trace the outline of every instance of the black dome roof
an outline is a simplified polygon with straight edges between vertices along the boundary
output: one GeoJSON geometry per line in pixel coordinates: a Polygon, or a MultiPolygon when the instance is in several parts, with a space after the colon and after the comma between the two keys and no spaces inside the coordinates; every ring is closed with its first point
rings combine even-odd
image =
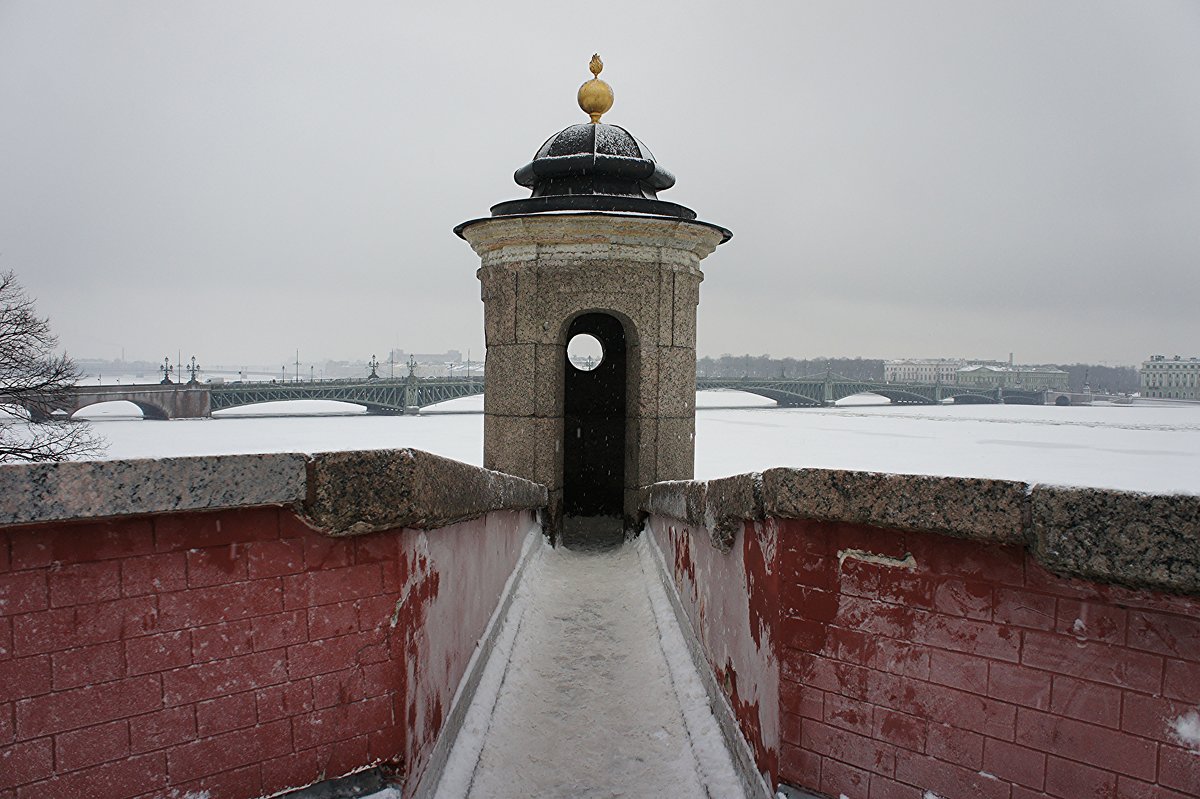
{"type": "Polygon", "coordinates": [[[534,160],[517,171],[513,177],[518,184],[536,190],[539,178],[552,178],[583,174],[625,176],[634,178],[646,184],[643,193],[649,192],[652,198],[654,192],[669,188],[675,184],[675,176],[656,163],[653,155],[643,143],[622,127],[600,123],[595,124],[585,123],[570,126],[548,139],[534,156],[534,160]]]}
{"type": "Polygon", "coordinates": [[[514,178],[518,184],[533,189],[529,199],[504,202],[491,207],[492,216],[575,210],[622,211],[695,220],[695,212],[681,205],[657,199],[657,192],[674,186],[675,176],[658,164],[647,147],[623,127],[601,123],[585,123],[569,126],[551,137],[539,148],[532,161],[516,171],[514,178]]]}

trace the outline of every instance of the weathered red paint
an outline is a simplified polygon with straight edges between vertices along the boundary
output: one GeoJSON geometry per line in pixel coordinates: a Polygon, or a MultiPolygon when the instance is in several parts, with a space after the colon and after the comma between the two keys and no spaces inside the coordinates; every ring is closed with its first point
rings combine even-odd
{"type": "Polygon", "coordinates": [[[286,509],[263,508],[157,516],[137,519],[0,529],[0,799],[63,796],[145,797],[206,791],[212,799],[254,797],[302,786],[379,762],[409,774],[408,792],[422,773],[460,679],[513,568],[532,518],[525,512],[502,512],[434,531],[394,530],[351,539],[330,539],[312,531],[286,509]],[[472,590],[445,590],[446,585],[470,586],[472,590]]]}
{"type": "Polygon", "coordinates": [[[675,520],[651,518],[649,530],[668,563],[674,563],[674,584],[691,624],[723,689],[746,740],[754,750],[760,769],[774,775],[779,748],[779,665],[774,644],[777,582],[773,568],[776,536],[773,526],[748,523],[741,534],[743,540],[726,555],[707,543],[712,539],[706,530],[689,527],[675,520]]]}
{"type": "Polygon", "coordinates": [[[707,544],[707,531],[652,517],[649,528],[661,549],[674,559],[677,590],[713,669],[762,768],[787,783],[850,799],[945,797],[1179,797],[1200,795],[1200,747],[1186,736],[1190,718],[1200,721],[1200,600],[1052,576],[1019,547],[848,524],[786,519],[747,524],[727,556],[707,544]],[[729,616],[715,617],[712,608],[736,605],[738,591],[748,612],[735,625],[729,616]],[[778,697],[774,709],[761,705],[768,696],[778,697]]]}

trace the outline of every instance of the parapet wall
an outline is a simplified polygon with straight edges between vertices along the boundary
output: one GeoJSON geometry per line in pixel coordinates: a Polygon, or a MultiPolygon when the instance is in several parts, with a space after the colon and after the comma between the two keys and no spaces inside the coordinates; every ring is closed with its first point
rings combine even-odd
{"type": "Polygon", "coordinates": [[[778,469],[716,481],[663,483],[652,487],[644,503],[653,539],[662,552],[693,630],[761,770],[775,782],[847,799],[958,797],[1152,797],[1168,799],[1200,795],[1200,525],[1200,497],[1139,495],[1122,492],[1026,486],[1019,483],[813,470],[778,469]]]}
{"type": "Polygon", "coordinates": [[[268,455],[1,467],[0,483],[0,797],[161,796],[258,797],[301,787],[373,766],[385,767],[411,795],[427,766],[461,680],[526,546],[539,537],[535,513],[547,501],[544,487],[412,450],[315,455],[268,455]]]}

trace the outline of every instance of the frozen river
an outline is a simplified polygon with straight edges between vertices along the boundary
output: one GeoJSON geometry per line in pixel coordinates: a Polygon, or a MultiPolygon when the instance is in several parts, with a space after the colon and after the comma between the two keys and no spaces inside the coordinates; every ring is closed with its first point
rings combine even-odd
{"type": "MultiPolygon", "coordinates": [[[[784,409],[762,406],[762,398],[733,393],[705,392],[699,395],[696,448],[696,477],[711,478],[781,466],[837,468],[888,472],[1005,478],[1037,483],[1109,487],[1152,492],[1200,494],[1200,405],[1166,407],[1144,406],[1045,407],[1021,406],[887,406],[847,405],[822,409],[784,409]],[[710,407],[742,403],[745,407],[710,407]]],[[[344,416],[271,417],[259,416],[166,422],[105,419],[94,426],[109,442],[107,458],[413,447],[474,464],[482,463],[482,416],[477,413],[429,413],[418,417],[344,416]]],[[[442,410],[478,411],[482,399],[470,398],[443,405],[442,410]]]]}

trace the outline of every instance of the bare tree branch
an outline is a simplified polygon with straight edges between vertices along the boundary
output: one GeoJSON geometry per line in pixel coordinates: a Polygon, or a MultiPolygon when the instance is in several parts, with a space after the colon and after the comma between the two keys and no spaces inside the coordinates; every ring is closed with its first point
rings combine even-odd
{"type": "Polygon", "coordinates": [[[69,406],[71,391],[81,375],[80,370],[66,354],[56,354],[57,339],[50,330],[48,319],[38,316],[32,299],[28,297],[12,272],[0,273],[0,461],[57,461],[95,456],[105,448],[102,439],[85,423],[55,420],[50,415],[57,409],[69,406]]]}

